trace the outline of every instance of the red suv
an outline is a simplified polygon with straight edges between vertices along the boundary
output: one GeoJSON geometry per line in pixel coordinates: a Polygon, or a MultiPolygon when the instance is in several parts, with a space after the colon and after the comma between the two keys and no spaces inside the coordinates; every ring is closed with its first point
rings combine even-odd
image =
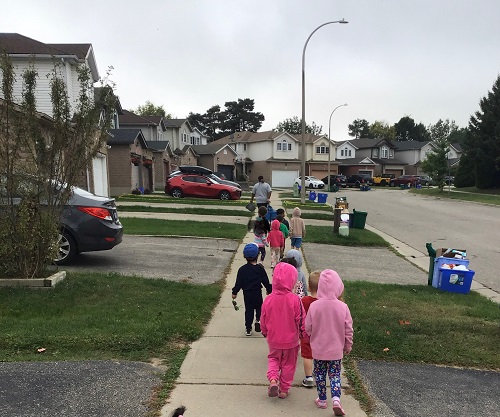
{"type": "Polygon", "coordinates": [[[402,175],[402,176],[395,178],[391,179],[390,182],[390,186],[393,187],[403,185],[411,186],[415,187],[416,185],[421,183],[420,177],[415,175],[402,175]]]}
{"type": "Polygon", "coordinates": [[[167,178],[165,189],[165,193],[169,194],[176,198],[180,198],[186,196],[206,198],[214,198],[224,200],[238,200],[241,196],[241,191],[239,188],[232,186],[218,183],[207,176],[196,174],[190,174],[186,173],[167,178]]]}

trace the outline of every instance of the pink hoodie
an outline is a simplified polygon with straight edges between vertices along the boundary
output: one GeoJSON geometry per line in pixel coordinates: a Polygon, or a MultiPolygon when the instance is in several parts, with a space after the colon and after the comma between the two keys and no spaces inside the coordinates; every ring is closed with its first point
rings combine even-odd
{"type": "Polygon", "coordinates": [[[267,338],[268,345],[272,348],[279,349],[288,349],[293,348],[299,345],[299,338],[307,338],[304,328],[305,312],[299,297],[296,294],[292,293],[292,289],[297,279],[297,271],[294,266],[289,264],[280,262],[276,266],[274,270],[272,282],[272,293],[266,297],[263,304],[260,322],[262,334],[267,338]]]}
{"type": "Polygon", "coordinates": [[[267,237],[270,247],[281,247],[283,243],[283,234],[280,230],[280,222],[277,220],[273,220],[271,224],[271,231],[269,232],[267,237]]]}
{"type": "Polygon", "coordinates": [[[323,360],[335,360],[342,359],[344,352],[348,353],[351,351],[353,342],[353,323],[349,308],[346,304],[338,299],[344,289],[343,281],[335,271],[327,269],[321,272],[318,286],[317,297],[317,301],[311,304],[307,314],[305,327],[307,333],[310,337],[310,342],[314,359],[323,360]]]}

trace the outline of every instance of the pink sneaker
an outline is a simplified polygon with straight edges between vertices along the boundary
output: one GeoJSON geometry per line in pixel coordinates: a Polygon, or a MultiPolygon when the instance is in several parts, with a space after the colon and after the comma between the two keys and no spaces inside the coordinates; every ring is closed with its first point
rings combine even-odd
{"type": "Polygon", "coordinates": [[[320,400],[318,397],[315,401],[315,405],[316,404],[318,408],[322,409],[326,409],[327,407],[327,401],[325,400],[320,400]]]}
{"type": "Polygon", "coordinates": [[[271,382],[268,388],[268,396],[271,397],[276,397],[278,396],[279,388],[277,383],[275,382],[271,382]]]}
{"type": "Polygon", "coordinates": [[[342,407],[339,400],[334,400],[333,403],[333,411],[335,416],[344,416],[345,414],[345,412],[342,407]]]}

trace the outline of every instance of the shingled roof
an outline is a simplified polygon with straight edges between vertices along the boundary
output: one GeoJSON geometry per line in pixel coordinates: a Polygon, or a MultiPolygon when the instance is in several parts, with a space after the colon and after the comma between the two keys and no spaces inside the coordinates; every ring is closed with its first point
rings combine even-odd
{"type": "Polygon", "coordinates": [[[126,145],[133,144],[137,138],[141,144],[142,148],[147,149],[148,146],[142,133],[141,129],[110,129],[110,134],[111,138],[107,142],[108,145],[126,145]]]}

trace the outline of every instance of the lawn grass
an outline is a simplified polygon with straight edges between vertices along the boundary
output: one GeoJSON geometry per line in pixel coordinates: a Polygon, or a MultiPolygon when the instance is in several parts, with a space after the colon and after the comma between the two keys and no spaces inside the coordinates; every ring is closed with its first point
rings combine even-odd
{"type": "Polygon", "coordinates": [[[368,360],[381,360],[417,363],[426,363],[500,370],[500,356],[497,351],[500,344],[500,310],[497,304],[474,292],[467,294],[456,294],[441,291],[429,286],[405,286],[347,281],[345,285],[345,299],[350,308],[354,323],[354,347],[352,353],[353,357],[368,360]]]}
{"type": "Polygon", "coordinates": [[[442,192],[437,188],[433,188],[411,189],[410,192],[421,195],[425,195],[448,199],[457,200],[476,202],[489,204],[500,205],[500,190],[479,190],[474,187],[456,189],[450,192],[446,186],[442,192]]]}
{"type": "Polygon", "coordinates": [[[125,194],[114,198],[117,201],[147,203],[166,203],[201,205],[205,206],[207,205],[230,206],[240,206],[244,207],[249,202],[250,196],[242,196],[242,198],[238,200],[226,200],[224,201],[216,199],[190,198],[174,198],[168,195],[154,194],[144,195],[125,194]]]}
{"type": "Polygon", "coordinates": [[[37,290],[18,288],[0,288],[0,361],[74,360],[81,359],[117,359],[147,361],[154,357],[169,359],[176,349],[184,347],[201,336],[204,326],[210,319],[212,310],[219,300],[222,287],[221,283],[203,286],[162,280],[123,276],[116,274],[78,273],[67,273],[67,278],[50,290],[37,290]],[[38,348],[46,348],[43,354],[37,353],[38,348]]]}
{"type": "Polygon", "coordinates": [[[283,200],[282,203],[283,207],[290,210],[298,206],[302,210],[308,210],[323,211],[332,212],[332,206],[328,204],[318,203],[312,202],[308,200],[303,204],[300,203],[300,200],[296,201],[292,200],[283,200]]]}
{"type": "Polygon", "coordinates": [[[304,243],[318,243],[335,245],[348,246],[373,247],[388,247],[390,246],[388,242],[378,235],[366,229],[357,229],[353,228],[349,229],[349,236],[343,236],[333,233],[333,221],[331,226],[318,226],[308,225],[306,228],[306,236],[304,239],[304,243]]]}
{"type": "Polygon", "coordinates": [[[252,217],[253,213],[247,210],[227,209],[192,207],[155,207],[140,205],[136,205],[132,206],[119,206],[118,211],[121,212],[138,212],[161,213],[191,214],[196,215],[228,216],[252,217]]]}
{"type": "Polygon", "coordinates": [[[152,219],[130,218],[123,217],[119,220],[123,225],[124,234],[141,235],[164,236],[190,236],[220,238],[242,240],[247,232],[247,225],[221,222],[202,222],[194,221],[172,220],[152,219]]]}

